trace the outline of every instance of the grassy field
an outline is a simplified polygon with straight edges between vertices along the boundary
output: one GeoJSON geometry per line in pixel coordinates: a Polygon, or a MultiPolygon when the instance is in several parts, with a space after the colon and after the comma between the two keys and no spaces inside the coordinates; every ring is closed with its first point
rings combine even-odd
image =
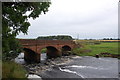
{"type": "Polygon", "coordinates": [[[119,49],[118,44],[120,44],[120,42],[103,42],[95,40],[78,40],[77,39],[76,44],[81,45],[77,48],[72,50],[74,51],[73,52],[77,54],[77,55],[84,56],[95,56],[97,54],[103,53],[118,54],[118,50],[120,50],[120,47],[119,49]]]}

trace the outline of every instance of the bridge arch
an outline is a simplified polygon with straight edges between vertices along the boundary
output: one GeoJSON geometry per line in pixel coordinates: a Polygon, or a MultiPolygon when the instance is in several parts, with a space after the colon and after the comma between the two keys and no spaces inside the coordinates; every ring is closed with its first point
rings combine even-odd
{"type": "Polygon", "coordinates": [[[31,49],[29,48],[23,48],[24,54],[24,60],[28,63],[40,62],[40,55],[31,49]]]}
{"type": "Polygon", "coordinates": [[[70,52],[72,48],[69,46],[68,45],[64,45],[63,47],[62,45],[62,55],[64,56],[65,55],[69,55],[69,51],[70,52]]]}
{"type": "Polygon", "coordinates": [[[47,58],[53,58],[60,57],[61,56],[60,52],[56,47],[52,46],[44,46],[46,47],[42,47],[40,50],[40,53],[42,49],[44,48],[48,49],[46,51],[46,53],[47,58]]]}

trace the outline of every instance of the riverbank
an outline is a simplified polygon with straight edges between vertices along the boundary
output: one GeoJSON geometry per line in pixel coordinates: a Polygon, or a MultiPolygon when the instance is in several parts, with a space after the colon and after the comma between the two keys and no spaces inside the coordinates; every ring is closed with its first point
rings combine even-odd
{"type": "Polygon", "coordinates": [[[16,78],[20,79],[18,78],[23,79],[21,78],[26,79],[27,79],[26,75],[27,73],[23,66],[22,65],[17,63],[13,61],[2,61],[2,78],[3,80],[6,79],[10,79],[14,78],[18,79],[16,78]]]}
{"type": "Polygon", "coordinates": [[[76,40],[75,43],[79,46],[77,48],[73,49],[73,53],[76,53],[76,55],[81,56],[94,56],[99,55],[101,57],[107,57],[120,58],[119,50],[120,50],[119,46],[118,46],[120,43],[120,42],[104,42],[97,40],[76,40]]]}

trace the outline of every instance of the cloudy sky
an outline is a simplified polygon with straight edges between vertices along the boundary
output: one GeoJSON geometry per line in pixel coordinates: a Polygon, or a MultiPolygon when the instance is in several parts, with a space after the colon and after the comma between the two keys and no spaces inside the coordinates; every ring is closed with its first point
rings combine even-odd
{"type": "Polygon", "coordinates": [[[107,38],[111,37],[113,38],[117,38],[118,36],[118,1],[120,0],[51,0],[52,3],[50,7],[49,6],[49,10],[45,15],[43,14],[39,16],[41,17],[34,19],[36,20],[30,19],[29,20],[32,26],[30,26],[28,31],[28,35],[25,35],[21,33],[20,34],[17,38],[36,38],[39,36],[59,35],[70,35],[74,38],[84,39],[88,38],[87,39],[91,38],[94,39],[107,38]]]}

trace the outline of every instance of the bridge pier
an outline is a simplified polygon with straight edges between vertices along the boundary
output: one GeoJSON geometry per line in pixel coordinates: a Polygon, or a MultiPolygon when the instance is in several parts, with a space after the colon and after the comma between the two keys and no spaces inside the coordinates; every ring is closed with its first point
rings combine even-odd
{"type": "Polygon", "coordinates": [[[40,54],[39,54],[35,52],[30,49],[26,48],[22,49],[24,50],[24,60],[28,63],[39,63],[40,61],[40,54]]]}

